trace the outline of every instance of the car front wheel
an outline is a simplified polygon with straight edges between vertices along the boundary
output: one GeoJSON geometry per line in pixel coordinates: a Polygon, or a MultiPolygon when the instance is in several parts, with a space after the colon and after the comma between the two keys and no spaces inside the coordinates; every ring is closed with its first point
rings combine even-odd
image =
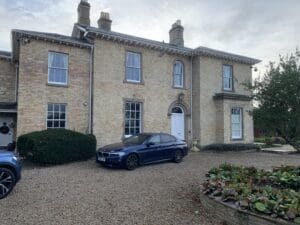
{"type": "Polygon", "coordinates": [[[126,162],[126,168],[129,170],[134,170],[138,165],[138,156],[134,154],[132,154],[128,156],[126,162]]]}
{"type": "Polygon", "coordinates": [[[16,179],[14,174],[10,169],[4,168],[0,168],[0,199],[5,198],[12,190],[16,182],[16,179]]]}
{"type": "Polygon", "coordinates": [[[174,162],[179,163],[181,162],[183,158],[183,154],[181,150],[176,150],[174,156],[174,162]]]}

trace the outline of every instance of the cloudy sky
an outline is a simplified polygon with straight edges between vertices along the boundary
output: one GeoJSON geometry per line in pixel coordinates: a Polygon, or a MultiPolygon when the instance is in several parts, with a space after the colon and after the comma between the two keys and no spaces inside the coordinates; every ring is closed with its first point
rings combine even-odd
{"type": "MultiPolygon", "coordinates": [[[[168,32],[171,26],[177,19],[181,19],[184,29],[185,46],[192,47],[204,46],[257,58],[264,61],[257,66],[259,70],[253,75],[263,74],[268,61],[277,61],[279,54],[285,55],[292,52],[299,46],[300,38],[300,0],[294,0],[183,0],[103,0],[89,0],[91,7],[91,22],[93,26],[97,26],[97,21],[101,11],[109,11],[113,21],[112,30],[160,41],[168,41],[168,32]]],[[[77,19],[77,7],[79,0],[0,0],[0,13],[1,17],[0,24],[0,50],[11,50],[10,35],[11,29],[24,29],[65,34],[70,36],[73,24],[77,19]]]]}

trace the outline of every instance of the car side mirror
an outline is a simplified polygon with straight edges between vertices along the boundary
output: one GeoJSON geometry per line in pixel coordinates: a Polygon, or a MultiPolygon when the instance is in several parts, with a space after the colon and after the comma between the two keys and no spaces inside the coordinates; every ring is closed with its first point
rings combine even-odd
{"type": "Polygon", "coordinates": [[[155,143],[153,142],[149,142],[146,144],[147,146],[148,147],[155,145],[155,143]]]}

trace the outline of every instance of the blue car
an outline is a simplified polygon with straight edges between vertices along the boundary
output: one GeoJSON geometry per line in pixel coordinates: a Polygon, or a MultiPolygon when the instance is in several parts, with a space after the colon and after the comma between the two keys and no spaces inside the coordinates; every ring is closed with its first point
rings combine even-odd
{"type": "Polygon", "coordinates": [[[22,166],[20,161],[18,158],[14,153],[7,151],[0,150],[0,199],[5,198],[13,189],[16,184],[20,179],[21,177],[21,170],[22,166]]]}
{"type": "Polygon", "coordinates": [[[173,136],[168,134],[162,133],[140,133],[142,134],[135,135],[121,141],[123,142],[105,146],[99,149],[98,150],[96,156],[96,162],[106,166],[111,166],[124,167],[129,170],[133,170],[138,166],[157,162],[173,160],[174,162],[178,163],[182,161],[183,157],[187,155],[188,151],[187,144],[183,141],[179,140],[173,136]]]}

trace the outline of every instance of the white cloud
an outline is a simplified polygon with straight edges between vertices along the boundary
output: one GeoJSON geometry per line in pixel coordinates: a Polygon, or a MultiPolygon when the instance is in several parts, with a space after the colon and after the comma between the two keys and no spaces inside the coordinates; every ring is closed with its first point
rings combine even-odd
{"type": "MultiPolygon", "coordinates": [[[[299,44],[300,36],[300,19],[298,11],[300,7],[300,1],[296,0],[283,1],[279,0],[268,1],[254,0],[234,0],[230,1],[224,0],[187,0],[183,1],[177,0],[153,0],[149,1],[143,0],[129,0],[125,1],[115,0],[89,0],[91,7],[91,21],[93,26],[97,26],[97,21],[101,11],[110,11],[113,22],[113,30],[160,41],[169,39],[168,32],[171,26],[177,19],[181,19],[185,29],[185,44],[190,47],[205,46],[262,59],[263,63],[257,67],[264,72],[264,66],[271,60],[277,60],[279,54],[286,54],[294,51],[299,44]]],[[[0,15],[3,15],[0,22],[0,49],[10,50],[10,29],[23,29],[58,33],[70,35],[74,23],[77,19],[77,6],[80,0],[2,0],[3,2],[0,6],[0,15]]]]}

